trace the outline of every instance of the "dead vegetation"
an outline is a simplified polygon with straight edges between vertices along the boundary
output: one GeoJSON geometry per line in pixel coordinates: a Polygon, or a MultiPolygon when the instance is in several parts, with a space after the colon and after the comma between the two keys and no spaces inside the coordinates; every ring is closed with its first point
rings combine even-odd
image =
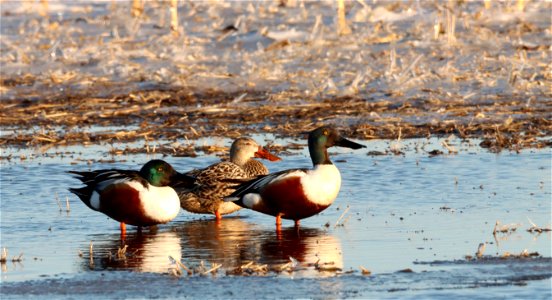
{"type": "MultiPolygon", "coordinates": [[[[2,249],[2,253],[0,257],[0,263],[3,264],[7,263],[9,259],[8,258],[8,252],[6,248],[5,247],[2,249]]],[[[22,261],[23,253],[20,253],[20,255],[16,257],[12,257],[11,261],[15,263],[16,262],[20,262],[22,261]]]]}
{"type": "MultiPolygon", "coordinates": [[[[197,267],[189,267],[180,261],[170,256],[171,267],[167,270],[169,274],[176,277],[181,277],[186,272],[187,276],[203,276],[211,274],[213,277],[220,273],[217,271],[222,268],[225,276],[265,276],[285,272],[290,274],[294,272],[308,270],[315,270],[321,273],[336,275],[354,273],[353,270],[345,272],[340,268],[335,266],[335,262],[322,262],[319,260],[313,263],[302,263],[292,257],[289,257],[289,263],[269,265],[253,261],[248,261],[238,266],[224,268],[223,265],[213,262],[208,266],[202,259],[197,267]]],[[[362,275],[370,275],[372,272],[360,266],[362,275]]]]}
{"type": "Polygon", "coordinates": [[[537,225],[532,221],[528,217],[528,220],[531,225],[531,227],[527,229],[527,232],[533,233],[537,233],[539,234],[543,232],[548,232],[552,231],[550,224],[548,227],[541,227],[537,225]]]}
{"type": "Polygon", "coordinates": [[[512,233],[516,231],[519,226],[520,228],[521,224],[501,224],[501,222],[497,220],[494,227],[493,231],[493,235],[495,235],[498,233],[512,233]]]}
{"type": "MultiPolygon", "coordinates": [[[[322,123],[333,123],[346,129],[348,136],[359,139],[389,139],[455,135],[463,139],[482,139],[481,146],[495,152],[533,147],[550,147],[552,130],[550,92],[550,55],[548,2],[535,1],[515,6],[510,2],[451,1],[391,2],[344,1],[332,2],[237,2],[233,3],[132,1],[121,4],[73,5],[67,1],[62,15],[53,10],[63,6],[37,7],[30,2],[10,2],[2,7],[2,24],[6,31],[3,40],[0,75],[0,147],[41,147],[144,141],[144,147],[113,149],[114,153],[153,152],[179,156],[194,156],[198,150],[186,145],[173,146],[174,142],[208,136],[230,137],[261,132],[294,138],[322,123]],[[176,4],[186,14],[176,15],[176,4]],[[325,20],[333,18],[335,22],[327,25],[325,20]],[[171,21],[165,22],[169,10],[171,21]]],[[[450,154],[457,150],[444,144],[450,154]]]]}
{"type": "MultiPolygon", "coordinates": [[[[510,234],[517,231],[516,230],[523,224],[501,224],[501,222],[497,220],[494,227],[493,232],[493,236],[495,236],[495,238],[498,233],[506,234],[510,234]]],[[[535,233],[550,232],[551,230],[550,225],[547,226],[549,227],[541,227],[537,225],[529,218],[527,218],[531,226],[527,229],[525,230],[530,233],[535,233]]]]}
{"type": "Polygon", "coordinates": [[[479,260],[483,261],[487,260],[504,259],[521,259],[525,258],[542,257],[538,252],[529,252],[526,248],[518,254],[512,253],[507,251],[495,256],[491,255],[485,255],[484,252],[485,252],[487,243],[480,243],[475,254],[476,255],[466,255],[465,258],[468,261],[479,260]]]}
{"type": "MultiPolygon", "coordinates": [[[[479,260],[492,260],[497,258],[504,259],[518,259],[534,257],[540,257],[541,255],[537,252],[529,252],[526,248],[518,254],[511,253],[507,251],[501,254],[496,256],[488,255],[484,255],[488,243],[484,242],[479,244],[475,255],[466,255],[465,258],[467,260],[472,260],[476,259],[479,260]]],[[[493,229],[492,234],[494,239],[497,246],[499,245],[499,241],[510,238],[510,235],[516,232],[518,228],[522,226],[522,224],[515,223],[509,224],[503,224],[497,220],[493,229]],[[498,237],[499,234],[502,234],[501,238],[498,237]]],[[[536,233],[549,232],[551,231],[550,227],[539,227],[532,221],[528,217],[528,220],[531,225],[526,231],[530,233],[536,233]]]]}
{"type": "Polygon", "coordinates": [[[485,247],[481,245],[486,245],[482,242],[479,246],[474,258],[472,255],[466,255],[465,258],[468,261],[478,260],[479,261],[493,261],[497,259],[525,259],[529,258],[542,257],[538,252],[529,252],[526,248],[519,253],[511,253],[507,251],[501,254],[496,256],[488,255],[483,255],[485,247]]]}
{"type": "MultiPolygon", "coordinates": [[[[144,141],[144,147],[111,150],[112,154],[156,152],[176,156],[195,156],[197,151],[211,152],[221,150],[177,143],[183,138],[189,140],[210,136],[216,136],[233,138],[243,134],[260,133],[273,133],[279,136],[302,137],[302,133],[328,121],[343,126],[349,136],[359,139],[396,139],[399,134],[404,139],[447,135],[454,134],[463,139],[482,138],[481,146],[497,153],[504,149],[517,151],[529,147],[546,147],[551,145],[552,123],[547,116],[550,109],[548,104],[526,108],[519,101],[506,99],[485,105],[480,103],[469,104],[464,101],[450,101],[440,103],[421,101],[406,101],[400,105],[387,101],[368,102],[364,99],[346,97],[316,101],[304,101],[300,104],[290,105],[286,102],[267,101],[262,94],[249,94],[241,100],[247,104],[232,104],[233,95],[221,94],[198,95],[181,90],[177,91],[148,91],[106,98],[78,98],[54,99],[30,102],[4,101],[0,103],[0,127],[5,128],[0,139],[0,146],[41,147],[81,144],[85,145],[103,143],[144,141]],[[438,122],[427,113],[440,110],[456,117],[438,122]],[[487,118],[467,118],[463,116],[476,115],[483,107],[486,111],[487,118]],[[158,146],[149,146],[154,141],[168,141],[158,146]],[[499,120],[501,115],[511,115],[504,121],[499,120]],[[348,119],[351,124],[343,124],[342,118],[348,119]]],[[[453,154],[455,149],[445,146],[453,154]]]]}

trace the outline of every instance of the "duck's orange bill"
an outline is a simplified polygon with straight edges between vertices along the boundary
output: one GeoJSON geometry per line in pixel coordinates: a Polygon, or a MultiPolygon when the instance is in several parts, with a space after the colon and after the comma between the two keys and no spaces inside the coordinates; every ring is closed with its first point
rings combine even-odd
{"type": "Polygon", "coordinates": [[[282,159],[279,157],[269,152],[261,146],[259,146],[259,148],[257,152],[255,152],[255,157],[257,158],[261,158],[266,159],[270,161],[278,161],[282,159]]]}

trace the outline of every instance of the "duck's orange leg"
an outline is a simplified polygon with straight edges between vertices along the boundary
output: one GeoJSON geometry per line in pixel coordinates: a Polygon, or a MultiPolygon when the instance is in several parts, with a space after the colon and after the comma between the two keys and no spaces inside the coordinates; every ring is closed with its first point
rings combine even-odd
{"type": "Polygon", "coordinates": [[[295,220],[295,227],[298,228],[299,228],[300,224],[300,220],[295,220]]]}
{"type": "Polygon", "coordinates": [[[123,222],[121,222],[120,225],[121,235],[121,239],[125,239],[126,235],[126,224],[123,222]]]}
{"type": "Polygon", "coordinates": [[[277,215],[276,218],[276,229],[277,233],[281,233],[281,226],[282,222],[281,219],[281,215],[277,215]]]}
{"type": "Polygon", "coordinates": [[[219,221],[222,219],[222,215],[220,214],[219,210],[216,210],[215,213],[216,220],[219,221]]]}

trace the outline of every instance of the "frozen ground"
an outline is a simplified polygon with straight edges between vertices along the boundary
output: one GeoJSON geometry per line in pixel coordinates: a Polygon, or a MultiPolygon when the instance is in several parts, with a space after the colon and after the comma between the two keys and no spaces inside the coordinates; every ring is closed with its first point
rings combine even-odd
{"type": "Polygon", "coordinates": [[[291,1],[284,7],[278,2],[181,1],[179,7],[179,27],[176,33],[168,30],[168,5],[147,0],[143,15],[135,18],[130,15],[130,2],[108,1],[48,2],[47,8],[36,2],[1,1],[1,107],[2,144],[61,144],[105,141],[110,139],[167,138],[184,135],[191,139],[214,134],[229,137],[249,131],[280,133],[289,137],[320,123],[334,123],[351,129],[350,134],[358,138],[422,137],[433,134],[483,137],[492,140],[485,146],[497,150],[550,145],[552,108],[550,93],[551,1],[488,1],[488,8],[481,1],[404,1],[354,1],[346,3],[347,20],[353,34],[337,35],[336,3],[291,1]],[[102,128],[106,135],[79,136],[81,124],[101,126],[119,125],[139,127],[135,135],[119,134],[119,128],[102,128]],[[36,138],[39,133],[47,137],[36,138]]]}
{"type": "Polygon", "coordinates": [[[37,2],[2,1],[1,55],[2,99],[30,98],[40,99],[49,95],[65,96],[83,94],[98,96],[157,86],[186,88],[194,92],[209,90],[228,92],[253,90],[275,94],[286,91],[294,98],[326,98],[332,95],[358,96],[366,99],[385,98],[480,98],[508,96],[536,102],[546,96],[550,75],[550,1],[526,1],[522,12],[514,1],[492,2],[488,10],[481,1],[454,2],[424,1],[353,1],[347,3],[347,18],[353,34],[346,36],[337,36],[336,7],[334,1],[318,2],[293,1],[295,6],[280,6],[278,1],[257,2],[181,1],[179,8],[180,27],[175,35],[168,28],[168,6],[155,1],[146,1],[145,11],[139,19],[130,15],[130,2],[108,1],[50,1],[46,10],[37,2]],[[454,33],[447,33],[447,26],[454,26],[454,33]],[[236,30],[223,31],[229,26],[234,26],[236,30]]]}

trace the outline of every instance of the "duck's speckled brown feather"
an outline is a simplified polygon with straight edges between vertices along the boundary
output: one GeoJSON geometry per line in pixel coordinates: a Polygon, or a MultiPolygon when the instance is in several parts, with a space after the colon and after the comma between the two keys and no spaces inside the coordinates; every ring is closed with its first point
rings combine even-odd
{"type": "Polygon", "coordinates": [[[268,169],[263,163],[259,161],[254,159],[250,159],[244,166],[243,168],[249,178],[252,178],[261,175],[266,175],[269,173],[268,169]]]}
{"type": "Polygon", "coordinates": [[[201,187],[191,192],[188,191],[178,192],[182,208],[190,212],[195,213],[214,214],[217,210],[222,215],[232,213],[242,208],[240,206],[230,202],[224,202],[223,198],[234,192],[237,184],[227,181],[229,179],[248,179],[253,178],[259,175],[265,175],[269,173],[267,168],[259,161],[253,159],[254,153],[259,147],[254,140],[247,138],[240,138],[234,142],[231,160],[213,164],[203,169],[195,169],[185,174],[196,177],[197,183],[201,187]],[[241,166],[239,162],[243,162],[241,166]]]}
{"type": "Polygon", "coordinates": [[[264,175],[268,174],[267,168],[261,163],[253,159],[246,164],[247,169],[241,167],[231,162],[227,161],[214,164],[202,170],[192,170],[188,175],[194,174],[200,187],[196,190],[192,192],[179,193],[182,208],[193,213],[213,213],[218,209],[221,214],[228,214],[239,210],[241,207],[233,203],[223,202],[223,198],[231,194],[235,189],[236,184],[222,181],[226,179],[245,179],[252,178],[258,175],[264,175]]]}

